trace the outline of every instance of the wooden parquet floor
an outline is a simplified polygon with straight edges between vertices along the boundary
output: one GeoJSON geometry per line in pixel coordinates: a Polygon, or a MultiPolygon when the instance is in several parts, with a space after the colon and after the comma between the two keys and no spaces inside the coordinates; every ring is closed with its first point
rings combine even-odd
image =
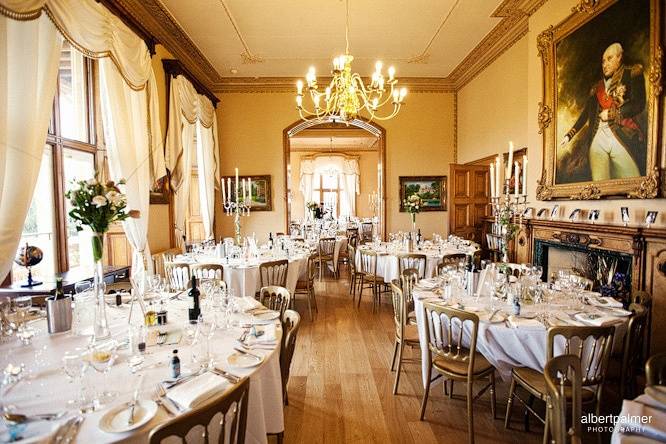
{"type": "MultiPolygon", "coordinates": [[[[352,303],[344,267],[339,281],[329,279],[317,284],[317,300],[319,311],[311,323],[307,313],[307,305],[300,295],[295,305],[302,317],[288,388],[289,404],[285,409],[284,443],[467,443],[466,403],[463,396],[464,384],[457,384],[455,392],[458,398],[450,399],[443,394],[441,382],[432,385],[426,413],[426,421],[419,421],[420,404],[423,393],[420,369],[420,350],[406,351],[405,356],[418,361],[404,364],[398,394],[392,394],[395,373],[389,371],[394,341],[392,314],[389,295],[383,295],[380,312],[373,314],[369,290],[365,292],[360,308],[352,303]]],[[[505,430],[503,424],[508,384],[500,382],[498,389],[498,419],[493,420],[490,411],[489,395],[485,394],[475,402],[475,443],[516,443],[525,444],[541,442],[543,428],[532,418],[530,432],[523,432],[521,409],[514,407],[511,430],[505,430]]]]}

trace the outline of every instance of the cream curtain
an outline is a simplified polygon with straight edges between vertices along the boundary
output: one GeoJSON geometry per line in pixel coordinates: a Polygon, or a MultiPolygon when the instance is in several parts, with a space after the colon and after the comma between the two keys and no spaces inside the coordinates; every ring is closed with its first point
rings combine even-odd
{"type": "Polygon", "coordinates": [[[30,204],[40,167],[55,91],[62,40],[53,24],[44,16],[32,21],[20,22],[0,15],[0,281],[4,280],[11,267],[21,236],[24,221],[30,204]]]}
{"type": "MultiPolygon", "coordinates": [[[[18,224],[8,235],[8,243],[0,236],[1,248],[10,247],[14,249],[2,255],[0,273],[3,277],[10,266],[5,264],[5,258],[12,258],[34,187],[49,119],[56,81],[61,42],[61,34],[80,52],[89,57],[103,59],[100,64],[107,75],[101,96],[106,102],[103,112],[103,120],[114,129],[106,129],[110,164],[115,164],[114,173],[133,176],[137,183],[127,187],[129,208],[142,210],[141,222],[129,222],[125,224],[126,233],[136,252],[145,251],[140,234],[148,222],[148,207],[142,208],[149,197],[148,188],[143,185],[166,175],[164,154],[160,137],[158,106],[149,52],[144,42],[104,6],[92,0],[0,0],[0,11],[4,34],[7,41],[3,43],[2,65],[6,71],[16,70],[3,84],[10,92],[11,98],[0,105],[3,113],[9,114],[10,108],[12,119],[3,119],[10,146],[21,146],[24,153],[21,157],[6,156],[3,167],[9,170],[15,160],[12,176],[4,174],[6,183],[23,183],[23,187],[6,200],[2,189],[0,208],[11,205],[12,211],[2,211],[0,217],[1,231],[10,226],[2,220],[9,213],[18,224]],[[124,86],[120,87],[111,73],[110,62],[116,67],[115,77],[122,78],[124,86]],[[11,138],[11,131],[24,133],[18,145],[11,138]],[[130,160],[123,158],[131,148],[139,153],[130,160]],[[27,138],[33,127],[38,145],[27,138]],[[132,98],[126,89],[142,93],[132,98]],[[143,116],[141,122],[127,119],[133,119],[139,115],[143,116]],[[23,158],[28,152],[34,161],[23,158]],[[131,123],[126,127],[122,124],[123,120],[131,123]],[[147,164],[148,180],[144,171],[147,164]],[[138,142],[143,145],[125,145],[138,142]],[[117,104],[114,94],[119,94],[117,104]]],[[[132,267],[144,267],[136,253],[132,267]]]]}
{"type": "MultiPolygon", "coordinates": [[[[311,199],[314,177],[319,174],[331,174],[338,177],[341,190],[340,209],[341,216],[355,216],[355,196],[360,193],[360,171],[357,159],[339,155],[319,155],[321,156],[302,158],[300,165],[300,183],[299,187],[304,197],[306,203],[311,199]]],[[[308,211],[306,206],[305,211],[306,219],[308,211]]]]}
{"type": "Polygon", "coordinates": [[[151,183],[151,134],[148,103],[151,93],[155,94],[156,88],[155,79],[151,69],[147,88],[137,91],[133,90],[124,80],[117,68],[110,59],[106,58],[99,61],[100,96],[105,139],[108,153],[109,171],[112,180],[116,181],[122,178],[126,180],[125,190],[127,194],[128,208],[139,210],[142,216],[137,219],[129,218],[123,222],[123,227],[129,242],[133,248],[132,276],[141,276],[144,272],[144,261],[148,264],[148,272],[152,274],[152,260],[145,260],[151,256],[147,241],[150,187],[151,183]]]}
{"type": "Polygon", "coordinates": [[[219,182],[219,150],[215,109],[211,101],[206,97],[197,93],[192,83],[183,76],[171,77],[169,104],[169,119],[167,137],[167,165],[172,174],[172,187],[175,192],[175,222],[179,240],[185,233],[185,218],[189,196],[193,156],[198,156],[198,167],[202,215],[206,237],[213,236],[214,208],[214,191],[219,182]]]}

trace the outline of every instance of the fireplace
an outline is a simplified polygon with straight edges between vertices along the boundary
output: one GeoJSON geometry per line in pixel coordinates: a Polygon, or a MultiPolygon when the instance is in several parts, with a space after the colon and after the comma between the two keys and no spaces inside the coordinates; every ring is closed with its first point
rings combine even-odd
{"type": "Polygon", "coordinates": [[[578,244],[545,240],[535,238],[533,263],[543,267],[542,279],[548,280],[560,270],[565,269],[572,270],[577,274],[590,279],[594,282],[593,289],[597,291],[604,285],[608,284],[610,279],[616,277],[623,280],[626,288],[631,288],[632,268],[632,256],[623,252],[600,249],[578,244]]]}

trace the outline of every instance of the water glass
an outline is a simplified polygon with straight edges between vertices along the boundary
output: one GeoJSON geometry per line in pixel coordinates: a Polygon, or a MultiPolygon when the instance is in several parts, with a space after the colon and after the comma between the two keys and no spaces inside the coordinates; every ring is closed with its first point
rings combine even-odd
{"type": "Polygon", "coordinates": [[[89,336],[93,334],[93,329],[96,303],[94,294],[90,291],[86,291],[81,293],[76,294],[73,303],[72,330],[72,334],[79,336],[89,336]]]}
{"type": "Polygon", "coordinates": [[[16,311],[16,322],[19,328],[25,324],[29,310],[32,305],[32,297],[28,296],[22,296],[14,299],[14,303],[16,311]]]}
{"type": "MultiPolygon", "coordinates": [[[[93,343],[90,347],[89,355],[90,365],[99,373],[103,374],[103,387],[109,387],[108,380],[108,374],[117,357],[118,341],[111,339],[109,339],[93,343]]],[[[99,407],[102,399],[112,400],[115,396],[117,394],[107,389],[98,394],[96,403],[99,407]]]]}

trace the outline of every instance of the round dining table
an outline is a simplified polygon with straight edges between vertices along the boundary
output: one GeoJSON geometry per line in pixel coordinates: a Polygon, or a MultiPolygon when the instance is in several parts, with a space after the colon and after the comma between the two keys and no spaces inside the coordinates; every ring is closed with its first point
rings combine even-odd
{"type": "Polygon", "coordinates": [[[419,249],[409,250],[401,246],[396,248],[390,244],[382,243],[378,246],[371,243],[367,243],[358,247],[356,253],[356,268],[361,271],[361,250],[370,250],[377,253],[377,275],[383,277],[385,283],[389,283],[393,280],[400,278],[399,263],[399,257],[403,254],[426,254],[426,262],[425,277],[430,278],[437,275],[437,266],[441,263],[444,256],[455,254],[473,255],[477,249],[473,246],[465,246],[461,247],[448,244],[437,246],[426,247],[419,249]]]}
{"type": "MultiPolygon", "coordinates": [[[[566,308],[566,301],[561,305],[553,304],[548,310],[549,315],[543,323],[535,316],[540,308],[535,305],[523,304],[520,316],[513,316],[513,306],[498,301],[492,302],[490,295],[468,296],[466,292],[460,291],[445,299],[440,280],[436,278],[423,280],[414,288],[413,295],[421,352],[423,385],[430,375],[426,356],[429,352],[426,334],[424,302],[452,307],[474,312],[479,316],[479,328],[477,338],[477,349],[495,368],[503,380],[510,380],[512,367],[528,367],[538,371],[543,371],[546,361],[547,329],[552,326],[561,325],[614,325],[615,329],[613,350],[620,350],[631,312],[620,309],[612,312],[593,305],[584,305],[571,309],[566,308]]],[[[561,344],[555,343],[556,355],[561,353],[561,344]]],[[[464,338],[469,341],[470,333],[465,331],[464,338]]],[[[469,323],[466,323],[464,328],[469,331],[469,323]]],[[[590,298],[595,296],[590,292],[590,298]]]]}
{"type": "MultiPolygon", "coordinates": [[[[73,443],[146,443],[151,429],[183,413],[179,410],[165,409],[165,404],[158,402],[158,408],[154,417],[136,430],[119,433],[108,433],[100,429],[100,419],[111,409],[129,403],[142,373],[143,377],[139,393],[139,400],[159,400],[157,385],[170,379],[170,360],[174,349],[178,350],[183,375],[193,372],[200,367],[192,361],[192,340],[187,333],[187,309],[192,303],[183,296],[184,300],[174,299],[168,301],[168,324],[160,326],[148,327],[149,331],[174,333],[179,343],[147,346],[140,367],[130,366],[130,352],[127,346],[130,305],[108,306],[107,311],[112,337],[119,342],[118,355],[106,377],[89,366],[82,379],[70,383],[64,373],[62,357],[65,352],[85,353],[91,337],[74,335],[70,332],[48,334],[45,319],[30,323],[36,334],[29,345],[24,345],[15,338],[6,338],[0,345],[0,363],[5,370],[8,365],[23,369],[19,381],[3,386],[2,397],[3,407],[22,414],[32,415],[67,411],[66,415],[58,420],[29,423],[22,433],[26,439],[33,433],[39,434],[47,432],[40,437],[34,437],[29,442],[50,442],[60,426],[78,412],[75,404],[70,406],[69,400],[76,400],[82,387],[90,395],[95,391],[106,389],[115,392],[112,398],[98,410],[82,415],[83,420],[73,443]]],[[[222,369],[240,377],[250,377],[246,436],[245,443],[267,443],[267,433],[278,433],[284,430],[282,390],[279,356],[281,332],[280,322],[276,320],[264,325],[274,325],[275,343],[274,347],[253,348],[252,353],[263,356],[261,363],[249,368],[233,367],[226,360],[234,353],[245,324],[254,322],[252,316],[240,311],[231,315],[232,326],[228,328],[216,328],[209,340],[211,368],[222,369]]],[[[237,298],[238,306],[253,307],[259,304],[249,298],[237,298]]],[[[8,432],[0,427],[0,441],[5,442],[8,432]]],[[[220,385],[220,394],[231,385],[221,378],[224,385],[220,385]]],[[[139,307],[134,305],[135,316],[141,317],[139,307]]]]}

